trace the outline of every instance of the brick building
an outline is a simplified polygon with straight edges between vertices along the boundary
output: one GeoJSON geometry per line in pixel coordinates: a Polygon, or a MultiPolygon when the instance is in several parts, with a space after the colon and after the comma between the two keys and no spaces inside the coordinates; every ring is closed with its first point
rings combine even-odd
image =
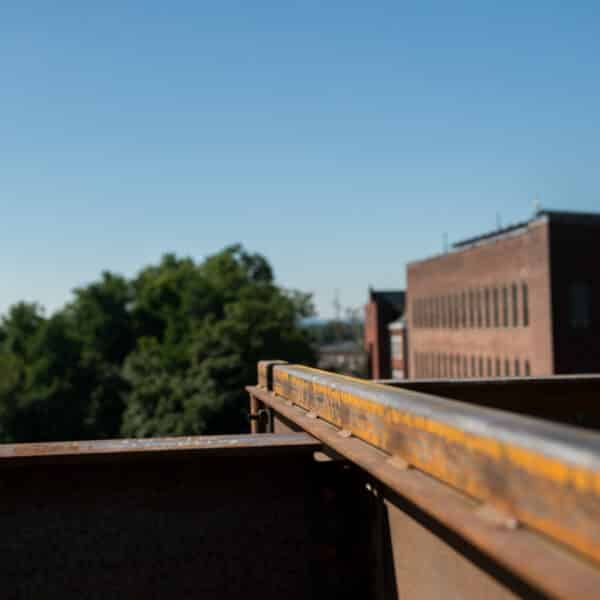
{"type": "Polygon", "coordinates": [[[407,321],[410,333],[409,354],[409,377],[415,378],[512,376],[600,372],[600,279],[598,273],[600,254],[600,214],[540,211],[531,220],[455,244],[449,253],[409,264],[407,268],[407,321]]]}
{"type": "Polygon", "coordinates": [[[369,288],[369,300],[365,307],[365,322],[364,329],[365,349],[367,353],[368,376],[375,379],[391,377],[390,334],[387,326],[403,314],[405,305],[405,291],[376,291],[369,288]]]}

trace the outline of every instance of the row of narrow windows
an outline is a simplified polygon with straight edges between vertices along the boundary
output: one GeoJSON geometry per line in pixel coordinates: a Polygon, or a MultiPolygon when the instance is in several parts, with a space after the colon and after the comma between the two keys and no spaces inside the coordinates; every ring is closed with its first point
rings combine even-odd
{"type": "Polygon", "coordinates": [[[471,289],[447,295],[413,300],[412,311],[413,326],[420,328],[461,328],[506,327],[529,326],[529,303],[528,284],[523,282],[519,284],[515,282],[508,285],[471,289]]]}
{"type": "Polygon", "coordinates": [[[498,357],[469,356],[457,354],[433,353],[414,353],[414,378],[443,378],[447,377],[462,378],[474,377],[529,376],[531,372],[530,362],[526,359],[522,364],[519,358],[510,359],[506,358],[502,359],[498,357]]]}

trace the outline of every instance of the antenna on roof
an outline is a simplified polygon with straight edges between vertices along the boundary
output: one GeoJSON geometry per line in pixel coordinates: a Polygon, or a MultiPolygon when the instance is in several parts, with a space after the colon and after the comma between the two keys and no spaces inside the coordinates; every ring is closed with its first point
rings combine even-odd
{"type": "Polygon", "coordinates": [[[539,194],[536,193],[533,204],[534,211],[534,215],[536,215],[540,213],[542,209],[541,203],[539,198],[539,194]]]}
{"type": "Polygon", "coordinates": [[[496,226],[497,230],[500,230],[502,228],[501,217],[500,212],[497,212],[496,215],[496,226]]]}

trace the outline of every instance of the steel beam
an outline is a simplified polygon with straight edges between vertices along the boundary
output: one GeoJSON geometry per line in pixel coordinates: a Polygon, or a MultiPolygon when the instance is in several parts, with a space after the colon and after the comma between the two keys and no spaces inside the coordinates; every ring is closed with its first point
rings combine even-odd
{"type": "Polygon", "coordinates": [[[273,391],[276,395],[393,456],[481,501],[485,502],[578,551],[593,560],[600,561],[600,436],[580,429],[410,391],[398,389],[295,365],[278,365],[273,367],[273,391]]]}
{"type": "Polygon", "coordinates": [[[84,441],[14,444],[0,444],[0,469],[4,468],[29,464],[95,462],[154,459],[160,457],[179,459],[187,455],[208,456],[230,456],[241,455],[245,456],[278,455],[286,456],[296,453],[307,453],[319,450],[322,444],[306,433],[285,434],[200,436],[84,441]]]}
{"type": "Polygon", "coordinates": [[[273,410],[277,417],[308,433],[323,442],[324,446],[363,470],[381,485],[404,498],[501,565],[509,572],[549,597],[564,599],[595,599],[600,585],[600,569],[594,564],[569,551],[561,545],[525,527],[518,526],[505,513],[492,511],[489,504],[480,502],[413,467],[397,456],[392,456],[336,427],[303,408],[269,391],[250,386],[248,390],[273,410]]]}

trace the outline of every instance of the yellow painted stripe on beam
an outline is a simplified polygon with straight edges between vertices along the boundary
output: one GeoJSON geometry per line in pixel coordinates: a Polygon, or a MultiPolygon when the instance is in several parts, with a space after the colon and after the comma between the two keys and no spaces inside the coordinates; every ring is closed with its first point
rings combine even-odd
{"type": "MultiPolygon", "coordinates": [[[[552,481],[560,485],[573,487],[579,491],[600,494],[600,474],[591,470],[564,462],[558,459],[550,458],[535,451],[464,431],[432,419],[404,412],[364,398],[349,392],[341,392],[326,385],[307,381],[294,375],[284,374],[294,389],[309,390],[313,393],[317,393],[330,401],[337,411],[328,410],[326,416],[331,416],[332,412],[339,412],[339,404],[346,404],[366,413],[382,418],[385,423],[397,425],[401,424],[411,428],[429,433],[470,450],[484,454],[496,460],[506,459],[515,466],[529,473],[552,481]]],[[[379,441],[372,432],[355,428],[352,432],[359,437],[363,437],[371,443],[379,441]]],[[[303,407],[303,398],[294,397],[290,399],[303,407]]],[[[280,385],[275,392],[285,397],[284,389],[280,385]]],[[[342,425],[341,419],[333,417],[334,424],[342,425]]],[[[364,381],[346,377],[364,384],[364,381]]],[[[307,405],[306,408],[315,409],[313,405],[307,405]]],[[[277,372],[278,379],[283,373],[277,372]]]]}

